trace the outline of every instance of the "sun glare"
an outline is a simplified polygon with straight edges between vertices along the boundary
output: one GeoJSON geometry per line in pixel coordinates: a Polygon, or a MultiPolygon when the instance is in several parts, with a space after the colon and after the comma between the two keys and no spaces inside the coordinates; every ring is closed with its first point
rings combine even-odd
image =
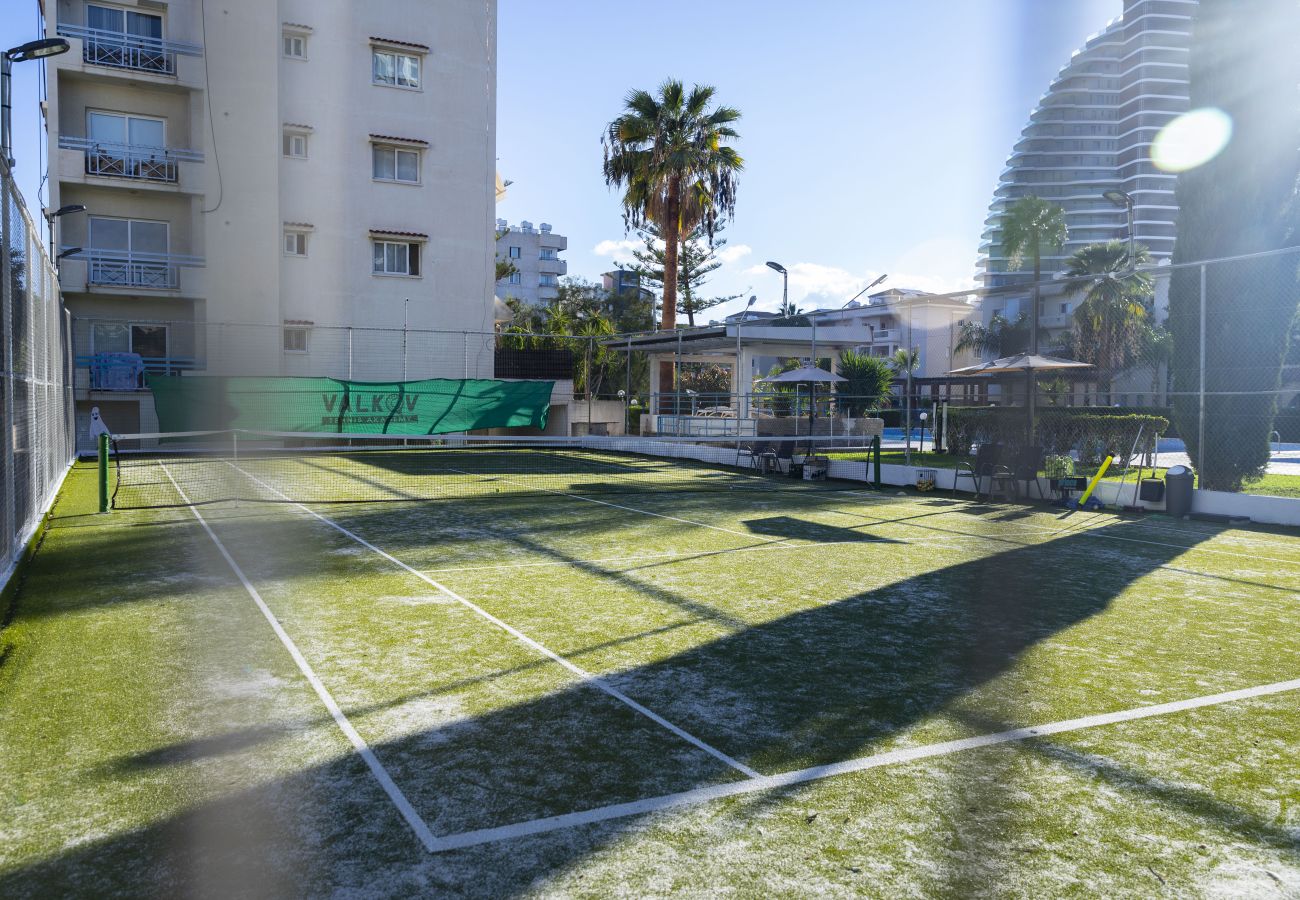
{"type": "Polygon", "coordinates": [[[1219,154],[1231,140],[1233,129],[1232,119],[1226,112],[1213,106],[1190,111],[1172,120],[1157,134],[1152,147],[1152,159],[1157,167],[1166,172],[1184,172],[1205,164],[1219,154]]]}

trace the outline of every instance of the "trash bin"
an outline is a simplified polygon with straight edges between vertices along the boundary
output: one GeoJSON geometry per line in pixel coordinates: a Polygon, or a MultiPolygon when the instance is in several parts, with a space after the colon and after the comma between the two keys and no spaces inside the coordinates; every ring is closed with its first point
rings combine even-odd
{"type": "Polygon", "coordinates": [[[1171,517],[1182,518],[1191,512],[1194,481],[1195,476],[1190,468],[1180,465],[1175,465],[1167,470],[1165,478],[1166,496],[1165,495],[1166,511],[1171,517]]]}

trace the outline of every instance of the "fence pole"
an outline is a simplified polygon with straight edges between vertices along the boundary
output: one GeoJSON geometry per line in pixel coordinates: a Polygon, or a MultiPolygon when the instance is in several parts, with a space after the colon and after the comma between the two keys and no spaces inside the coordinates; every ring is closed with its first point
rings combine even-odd
{"type": "Polygon", "coordinates": [[[12,443],[16,419],[14,407],[14,381],[17,371],[14,355],[16,343],[13,337],[12,318],[14,281],[11,268],[14,261],[10,255],[9,210],[11,191],[6,161],[0,168],[3,175],[0,179],[0,343],[3,359],[3,367],[0,371],[0,388],[3,392],[3,415],[0,427],[0,475],[3,479],[3,496],[0,500],[0,539],[4,540],[0,552],[0,572],[6,571],[14,549],[19,525],[17,518],[14,462],[16,455],[12,443]]]}
{"type": "Polygon", "coordinates": [[[909,308],[907,315],[906,346],[904,360],[906,374],[905,387],[905,420],[904,424],[905,438],[905,465],[911,466],[911,419],[912,397],[912,369],[910,357],[912,344],[912,313],[909,308]]]}
{"type": "Polygon", "coordinates": [[[592,371],[594,359],[594,336],[587,337],[585,384],[587,399],[587,434],[591,435],[593,410],[593,398],[592,371]]]}
{"type": "Polygon", "coordinates": [[[407,334],[409,318],[409,298],[404,300],[404,318],[402,334],[402,381],[407,380],[407,334]]]}
{"type": "Polygon", "coordinates": [[[346,330],[347,350],[347,376],[348,380],[353,380],[353,330],[352,326],[348,326],[346,330]]]}
{"type": "Polygon", "coordinates": [[[463,356],[463,378],[467,379],[471,377],[469,373],[468,364],[468,332],[462,332],[463,356]]]}
{"type": "Polygon", "coordinates": [[[97,454],[98,464],[97,474],[98,486],[98,512],[107,513],[109,506],[109,469],[108,465],[109,447],[109,436],[105,433],[101,433],[98,437],[98,450],[97,454]]]}
{"type": "Polygon", "coordinates": [[[1197,485],[1202,486],[1205,475],[1205,407],[1206,385],[1206,299],[1207,267],[1203,263],[1200,267],[1199,326],[1199,378],[1198,401],[1198,440],[1197,485]]]}

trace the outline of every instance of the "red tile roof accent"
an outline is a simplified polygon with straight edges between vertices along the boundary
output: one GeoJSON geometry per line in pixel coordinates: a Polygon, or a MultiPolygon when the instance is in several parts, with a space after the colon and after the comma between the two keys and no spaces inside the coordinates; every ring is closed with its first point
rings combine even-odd
{"type": "Polygon", "coordinates": [[[411,48],[426,53],[430,52],[430,47],[426,45],[417,43],[375,36],[371,36],[370,41],[376,43],[411,48]]]}
{"type": "Polygon", "coordinates": [[[383,142],[401,143],[428,147],[430,142],[422,139],[382,134],[370,133],[369,137],[374,141],[383,142]]]}
{"type": "Polygon", "coordinates": [[[373,228],[368,232],[373,236],[392,236],[410,238],[427,241],[429,237],[427,234],[414,232],[386,229],[373,228]]]}

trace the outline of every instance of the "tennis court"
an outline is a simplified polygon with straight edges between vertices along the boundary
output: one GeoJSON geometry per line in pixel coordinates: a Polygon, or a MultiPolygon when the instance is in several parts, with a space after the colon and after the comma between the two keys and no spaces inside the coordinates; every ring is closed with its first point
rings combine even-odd
{"type": "Polygon", "coordinates": [[[93,465],[74,468],[19,597],[12,631],[19,676],[6,675],[0,776],[16,795],[0,861],[0,894],[26,897],[59,892],[402,895],[933,894],[1288,895],[1300,890],[1300,534],[1005,505],[854,484],[756,476],[742,466],[566,446],[341,447],[194,453],[156,449],[121,461],[114,512],[95,516],[93,465]]]}

